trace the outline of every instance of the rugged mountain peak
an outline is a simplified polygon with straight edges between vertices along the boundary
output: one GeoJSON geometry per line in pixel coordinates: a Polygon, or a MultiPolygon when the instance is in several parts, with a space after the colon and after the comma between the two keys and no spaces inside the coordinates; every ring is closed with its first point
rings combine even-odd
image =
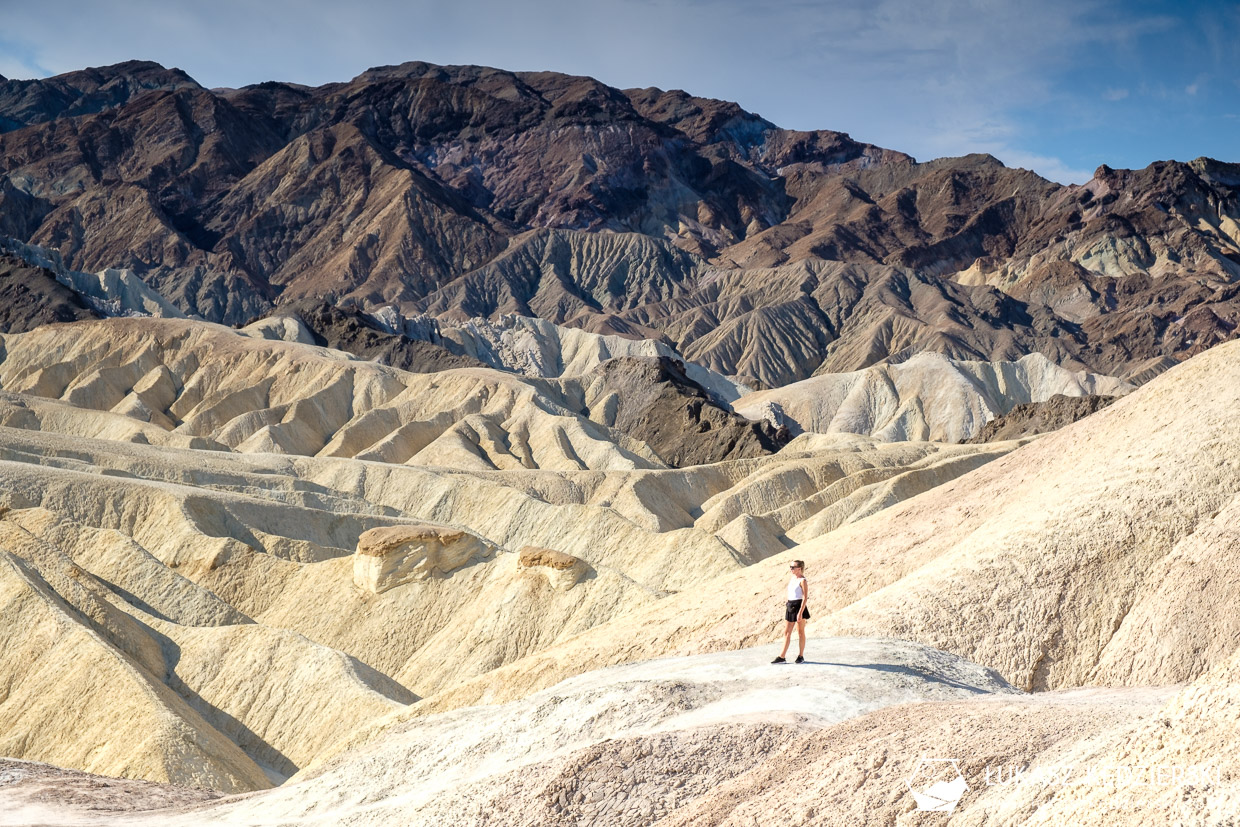
{"type": "Polygon", "coordinates": [[[1089,184],[1068,188],[983,154],[918,163],[905,154],[856,141],[845,132],[784,130],[734,104],[656,88],[619,90],[588,77],[416,62],[371,68],[350,81],[311,88],[275,82],[215,93],[158,64],[135,62],[36,81],[0,84],[0,233],[60,251],[74,271],[126,268],[188,313],[235,325],[304,300],[457,320],[517,313],[583,329],[658,339],[700,365],[767,386],[795,381],[821,369],[856,369],[924,349],[972,359],[1009,360],[1037,351],[1077,369],[1134,377],[1236,333],[1240,303],[1227,287],[1240,279],[1240,166],[1209,160],[1154,163],[1142,171],[1101,167],[1089,184]],[[864,268],[827,274],[826,262],[864,268]]]}
{"type": "Polygon", "coordinates": [[[698,97],[681,90],[664,91],[653,86],[642,89],[630,89],[623,92],[642,117],[664,124],[682,133],[698,143],[707,144],[730,141],[744,148],[760,143],[765,132],[777,129],[775,125],[755,114],[747,112],[735,103],[698,97]]]}
{"type": "Polygon", "coordinates": [[[1240,186],[1240,163],[1229,163],[1202,156],[1191,161],[1187,164],[1199,175],[1215,184],[1235,188],[1240,186]]]}
{"type": "Polygon", "coordinates": [[[155,62],[134,60],[108,66],[89,68],[44,79],[20,80],[0,79],[0,133],[61,118],[92,114],[121,106],[150,91],[189,88],[201,89],[200,85],[179,68],[168,69],[155,62]]]}

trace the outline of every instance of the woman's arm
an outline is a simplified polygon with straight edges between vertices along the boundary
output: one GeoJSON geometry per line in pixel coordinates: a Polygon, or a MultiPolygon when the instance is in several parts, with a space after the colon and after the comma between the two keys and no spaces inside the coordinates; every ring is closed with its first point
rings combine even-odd
{"type": "Polygon", "coordinates": [[[802,598],[801,606],[798,612],[798,619],[801,617],[808,606],[808,582],[806,578],[801,578],[802,598]]]}

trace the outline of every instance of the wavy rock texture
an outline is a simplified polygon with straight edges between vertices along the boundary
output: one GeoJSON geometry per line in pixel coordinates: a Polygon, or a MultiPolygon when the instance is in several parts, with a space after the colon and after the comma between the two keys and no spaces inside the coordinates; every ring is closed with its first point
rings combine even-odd
{"type": "MultiPolygon", "coordinates": [[[[1240,629],[1226,620],[1234,597],[1235,495],[1240,479],[1232,418],[1237,345],[1223,345],[1173,369],[1086,419],[1022,444],[883,443],[855,434],[803,434],[773,455],[680,469],[475,471],[313,456],[68,436],[96,418],[178,437],[161,426],[88,406],[98,396],[128,393],[108,369],[159,357],[171,380],[142,387],[232,390],[231,382],[300,373],[322,379],[271,388],[295,405],[350,376],[350,392],[375,401],[398,397],[414,375],[300,344],[262,339],[186,321],[116,320],[73,326],[74,332],[107,331],[106,346],[50,328],[6,338],[0,378],[20,427],[0,427],[6,613],[19,617],[2,649],[12,689],[0,706],[7,752],[98,772],[242,791],[298,777],[274,793],[148,816],[152,823],[468,823],[499,806],[498,789],[513,823],[747,823],[771,809],[808,824],[911,811],[904,779],[916,757],[936,749],[972,750],[962,769],[975,781],[990,762],[1053,768],[1065,762],[1222,764],[1213,786],[1157,793],[1135,810],[1108,810],[1114,795],[1082,788],[1054,798],[1037,786],[1008,791],[971,784],[960,817],[1131,823],[1204,813],[1222,818],[1233,809],[1232,670],[1240,629]],[[788,559],[808,561],[816,629],[882,639],[811,643],[809,665],[767,666],[772,651],[730,652],[773,635],[788,559]],[[104,695],[89,680],[125,687],[122,703],[85,705],[82,725],[68,731],[48,724],[63,706],[104,695]],[[385,589],[357,587],[357,570],[378,551],[394,555],[385,589]],[[12,384],[85,389],[51,401],[14,391],[12,384]],[[184,369],[197,351],[210,352],[230,370],[184,369]],[[805,776],[794,795],[781,790],[793,767],[805,776]],[[984,669],[924,646],[965,654],[984,669]],[[72,365],[90,382],[61,375],[72,365]]],[[[35,810],[18,782],[0,787],[13,812],[108,823],[42,792],[35,810]]]]}
{"type": "Polygon", "coordinates": [[[809,536],[850,522],[999,457],[1015,444],[970,447],[922,443],[886,444],[855,435],[805,436],[774,453],[669,470],[647,446],[548,400],[561,397],[623,418],[679,388],[696,388],[695,404],[704,404],[705,392],[682,375],[673,383],[647,375],[642,359],[611,359],[573,380],[534,380],[481,368],[416,375],[298,342],[300,327],[238,331],[186,320],[117,319],[4,336],[0,399],[0,547],[9,573],[4,671],[10,687],[0,705],[5,754],[101,773],[242,792],[279,784],[360,726],[664,600],[718,574],[739,571],[809,536]],[[77,704],[84,722],[68,730],[49,723],[64,706],[77,704]],[[422,439],[418,462],[402,462],[400,439],[422,439]],[[529,434],[527,466],[514,453],[513,432],[529,434]],[[546,427],[559,428],[560,440],[540,437],[546,427]],[[588,467],[563,468],[570,455],[588,467]]]}
{"type": "MultiPolygon", "coordinates": [[[[1027,444],[996,461],[873,516],[825,533],[811,532],[798,546],[771,559],[772,564],[799,557],[831,582],[817,605],[821,628],[836,633],[902,637],[952,651],[994,667],[1015,686],[1036,690],[1086,685],[1181,684],[1195,679],[1240,647],[1228,621],[1200,622],[1197,591],[1209,582],[1204,608],[1230,593],[1231,577],[1217,568],[1232,548],[1230,536],[1214,519],[1230,505],[1240,485],[1232,417],[1236,344],[1212,349],[1086,419],[1027,444]],[[1160,627],[1153,640],[1141,634],[1157,616],[1160,627]],[[1208,564],[1198,574],[1183,556],[1208,564]]],[[[678,601],[663,603],[418,705],[419,712],[515,697],[577,672],[646,657],[732,648],[761,641],[774,621],[767,597],[780,585],[763,565],[723,577],[678,601]],[[639,640],[630,633],[636,623],[644,630],[639,640]]]]}
{"type": "Polygon", "coordinates": [[[961,362],[934,353],[921,353],[902,363],[875,367],[849,374],[827,374],[768,391],[754,393],[737,400],[733,407],[740,414],[788,426],[794,432],[830,433],[835,432],[860,433],[891,441],[922,440],[957,442],[973,437],[995,418],[1008,414],[1017,405],[1046,401],[1058,395],[1073,397],[1123,394],[1133,386],[1117,378],[1064,370],[1035,353],[1014,362],[961,362]]]}
{"type": "Polygon", "coordinates": [[[236,334],[215,326],[178,322],[116,322],[90,332],[46,328],[21,338],[8,339],[0,379],[6,389],[64,401],[75,407],[126,414],[161,426],[175,434],[210,440],[226,450],[333,456],[360,456],[383,461],[457,465],[493,470],[497,467],[608,468],[659,467],[661,463],[650,450],[576,414],[558,402],[556,389],[484,369],[415,375],[350,358],[339,352],[236,334]]]}
{"type": "Polygon", "coordinates": [[[788,132],[730,104],[662,90],[616,90],[585,77],[418,64],[375,68],[344,84],[206,90],[178,70],[136,62],[36,81],[0,81],[0,234],[14,238],[0,275],[13,294],[0,324],[0,754],[162,784],[120,804],[99,779],[0,762],[0,823],[628,824],[901,823],[915,819],[905,780],[919,755],[958,753],[971,784],[955,815],[966,823],[1227,823],[1236,815],[1237,549],[1240,375],[1240,169],[1209,159],[1098,172],[1085,186],[1065,188],[982,155],[924,163],[829,132],[788,132]],[[1091,787],[994,789],[976,780],[988,764],[1151,764],[1219,764],[1209,782],[1157,789],[1137,802],[1091,787]],[[782,587],[791,558],[807,560],[816,631],[857,637],[812,640],[808,665],[770,666],[771,640],[782,623],[782,587]],[[1048,435],[1015,404],[1039,404],[1053,424],[1077,419],[1077,405],[1053,400],[1131,394],[1048,435]],[[193,807],[184,785],[251,795],[193,807]],[[1018,441],[955,445],[1005,413],[993,430],[1018,441]],[[71,320],[137,314],[180,318],[71,320]]]}
{"type": "MultiPolygon", "coordinates": [[[[493,470],[513,468],[588,469],[653,468],[769,454],[788,441],[773,428],[730,413],[711,386],[736,395],[731,383],[702,369],[687,371],[668,357],[611,359],[605,337],[578,331],[567,380],[537,381],[479,368],[415,375],[346,357],[338,351],[300,347],[314,336],[296,320],[285,317],[248,326],[241,336],[216,326],[179,323],[116,322],[92,329],[49,329],[9,340],[0,378],[6,388],[65,401],[74,406],[126,415],[164,429],[154,436],[134,426],[146,441],[194,440],[234,451],[356,457],[379,461],[493,470]]],[[[442,350],[427,357],[450,363],[461,360],[442,350]]]]}

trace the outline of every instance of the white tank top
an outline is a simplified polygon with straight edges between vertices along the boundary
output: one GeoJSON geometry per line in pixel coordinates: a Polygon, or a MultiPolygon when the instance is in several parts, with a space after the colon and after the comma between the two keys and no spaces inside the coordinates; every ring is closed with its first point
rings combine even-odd
{"type": "Polygon", "coordinates": [[[802,600],[804,595],[802,584],[804,578],[798,578],[794,576],[791,577],[787,587],[787,598],[789,601],[802,600]]]}

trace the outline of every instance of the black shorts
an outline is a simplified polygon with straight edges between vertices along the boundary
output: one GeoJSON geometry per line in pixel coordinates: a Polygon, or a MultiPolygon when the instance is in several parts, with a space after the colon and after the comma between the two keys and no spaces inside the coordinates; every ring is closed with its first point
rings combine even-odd
{"type": "MultiPolygon", "coordinates": [[[[796,600],[794,601],[787,601],[785,619],[789,622],[796,622],[798,618],[798,614],[801,610],[802,600],[796,600]]],[[[802,615],[802,619],[809,619],[811,614],[807,606],[802,615]]]]}

